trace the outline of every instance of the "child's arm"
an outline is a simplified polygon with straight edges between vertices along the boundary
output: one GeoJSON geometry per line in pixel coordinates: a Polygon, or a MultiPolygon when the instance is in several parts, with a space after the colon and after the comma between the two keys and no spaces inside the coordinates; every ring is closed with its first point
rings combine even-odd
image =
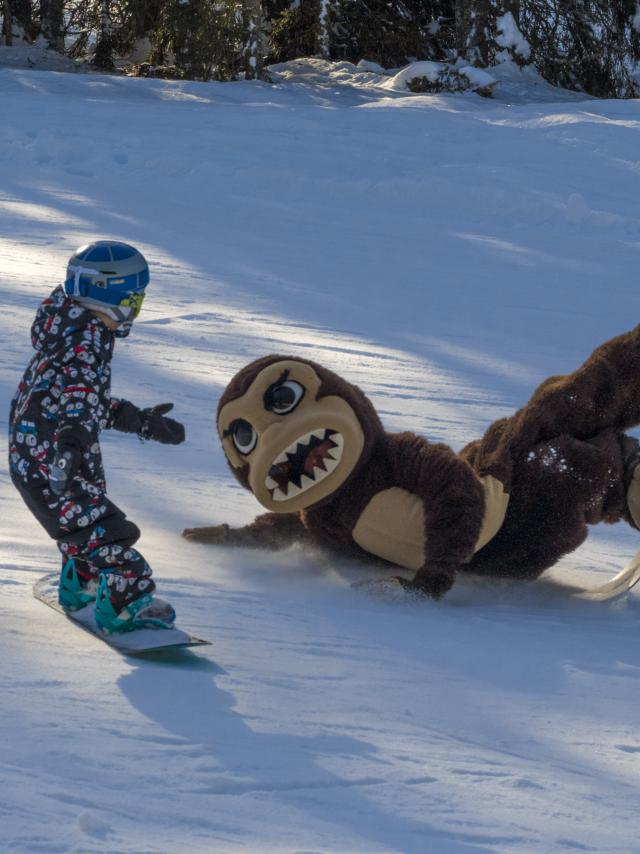
{"type": "Polygon", "coordinates": [[[120,431],[137,434],[140,438],[153,440],[167,444],[179,444],[185,440],[185,430],[182,424],[166,415],[173,407],[172,403],[161,404],[150,408],[140,409],[128,400],[114,398],[111,402],[108,421],[106,426],[120,431]]]}

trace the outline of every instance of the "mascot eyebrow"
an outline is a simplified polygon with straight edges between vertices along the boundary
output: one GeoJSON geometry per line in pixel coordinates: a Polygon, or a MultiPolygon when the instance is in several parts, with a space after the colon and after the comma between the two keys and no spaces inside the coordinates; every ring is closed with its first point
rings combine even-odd
{"type": "Polygon", "coordinates": [[[264,408],[269,411],[272,411],[274,403],[274,392],[286,382],[290,374],[290,370],[285,369],[277,380],[268,387],[263,396],[264,408]]]}
{"type": "MultiPolygon", "coordinates": [[[[290,376],[290,369],[285,369],[278,378],[268,387],[263,396],[263,404],[266,411],[273,411],[276,405],[275,396],[276,391],[284,385],[290,376]]],[[[222,439],[231,437],[234,433],[234,429],[238,419],[235,419],[228,428],[222,432],[222,439]]]]}

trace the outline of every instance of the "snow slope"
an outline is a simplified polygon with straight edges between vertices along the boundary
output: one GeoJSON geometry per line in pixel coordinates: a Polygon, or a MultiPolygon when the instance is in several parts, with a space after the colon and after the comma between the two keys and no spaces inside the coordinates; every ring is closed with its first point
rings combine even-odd
{"type": "MultiPolygon", "coordinates": [[[[189,438],[179,449],[140,443],[124,435],[104,436],[111,495],[144,530],[140,546],[184,625],[214,645],[181,661],[123,659],[30,598],[32,581],[57,565],[56,549],[21,505],[4,468],[0,471],[0,851],[202,854],[209,852],[435,852],[625,852],[639,850],[640,595],[600,606],[571,600],[545,579],[527,587],[462,579],[441,604],[400,605],[368,598],[349,587],[372,570],[293,550],[281,555],[217,550],[183,542],[178,533],[187,525],[248,522],[260,509],[228,473],[214,434],[215,402],[231,375],[249,360],[272,351],[309,355],[356,382],[371,396],[389,429],[411,429],[458,447],[525,400],[539,379],[574,368],[598,343],[638,322],[637,270],[640,257],[640,110],[638,102],[583,101],[506,70],[493,102],[471,96],[417,97],[383,90],[378,75],[315,63],[277,68],[276,85],[180,83],[0,68],[0,341],[1,420],[29,354],[28,328],[37,303],[60,279],[69,252],[88,238],[111,236],[139,244],[152,264],[153,284],[133,335],[117,345],[114,391],[143,405],[174,399],[189,438]]],[[[587,544],[548,575],[595,585],[617,571],[640,543],[632,532],[619,526],[595,530],[587,544]]]]}

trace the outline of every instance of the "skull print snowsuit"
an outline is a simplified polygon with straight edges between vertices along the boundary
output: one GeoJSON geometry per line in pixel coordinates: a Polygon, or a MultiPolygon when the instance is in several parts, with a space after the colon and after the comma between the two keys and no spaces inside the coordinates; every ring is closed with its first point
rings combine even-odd
{"type": "Polygon", "coordinates": [[[30,334],[35,351],[11,404],[9,427],[9,460],[12,480],[28,507],[50,536],[56,540],[64,561],[73,556],[79,577],[86,580],[106,571],[113,604],[123,608],[129,600],[154,589],[150,566],[133,546],[141,532],[107,496],[99,440],[100,432],[108,427],[131,432],[129,414],[137,409],[128,402],[110,397],[111,362],[116,334],[110,331],[98,317],[72,300],[58,286],[39,308],[30,334]],[[82,449],[82,464],[69,489],[61,497],[54,494],[49,485],[49,469],[55,456],[58,437],[64,430],[82,449]]]}

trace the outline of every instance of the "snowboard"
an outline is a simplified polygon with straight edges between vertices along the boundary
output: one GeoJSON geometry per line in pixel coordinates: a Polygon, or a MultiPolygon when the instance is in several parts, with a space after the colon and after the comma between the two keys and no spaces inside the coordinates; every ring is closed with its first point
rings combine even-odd
{"type": "Polygon", "coordinates": [[[76,611],[67,611],[58,603],[58,589],[59,573],[53,572],[44,576],[34,584],[33,595],[37,599],[63,615],[71,622],[98,638],[109,646],[126,655],[140,655],[159,651],[176,650],[197,646],[210,645],[209,641],[197,638],[179,628],[165,629],[142,628],[120,634],[108,634],[101,631],[95,621],[93,603],[76,611]]]}
{"type": "MultiPolygon", "coordinates": [[[[550,587],[554,587],[572,597],[587,601],[598,602],[610,602],[621,597],[633,588],[640,580],[640,552],[638,552],[619,573],[605,583],[591,588],[587,588],[556,582],[551,582],[550,587]]],[[[419,594],[408,592],[395,578],[385,578],[381,579],[371,579],[355,582],[351,585],[353,588],[380,598],[401,601],[412,597],[419,598],[419,594]]],[[[479,585],[485,584],[489,585],[493,582],[506,583],[505,579],[484,578],[480,576],[473,576],[479,585]]],[[[525,582],[513,581],[512,584],[521,584],[525,582]]],[[[530,584],[536,582],[526,582],[530,584]]]]}

